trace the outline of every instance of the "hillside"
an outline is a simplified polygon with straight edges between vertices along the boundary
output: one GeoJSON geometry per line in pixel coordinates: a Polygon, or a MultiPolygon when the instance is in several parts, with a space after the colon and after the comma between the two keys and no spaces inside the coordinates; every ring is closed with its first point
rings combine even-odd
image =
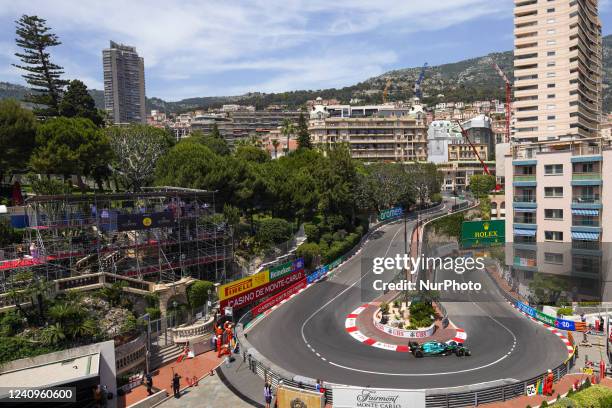
{"type": "MultiPolygon", "coordinates": [[[[233,103],[254,105],[259,108],[272,104],[286,104],[293,107],[299,106],[308,100],[320,96],[325,99],[334,98],[346,103],[352,98],[358,98],[369,104],[382,101],[382,92],[388,78],[392,79],[389,94],[389,100],[407,100],[413,96],[413,85],[420,72],[420,67],[395,70],[366,80],[355,85],[338,89],[310,90],[303,90],[278,93],[252,93],[236,96],[219,96],[190,98],[175,102],[168,102],[156,97],[147,98],[147,110],[158,109],[167,112],[180,112],[200,108],[217,107],[227,103],[233,103]]],[[[503,84],[492,67],[492,63],[496,62],[512,80],[512,51],[501,53],[492,53],[485,56],[427,68],[426,74],[422,86],[424,103],[432,104],[441,100],[450,101],[469,101],[492,98],[503,99],[504,95],[503,84]]],[[[604,112],[612,112],[612,34],[603,38],[604,80],[604,112]]],[[[7,98],[22,99],[27,91],[25,87],[0,81],[0,99],[7,98]]],[[[103,92],[98,90],[90,90],[98,107],[103,107],[103,92]]]]}

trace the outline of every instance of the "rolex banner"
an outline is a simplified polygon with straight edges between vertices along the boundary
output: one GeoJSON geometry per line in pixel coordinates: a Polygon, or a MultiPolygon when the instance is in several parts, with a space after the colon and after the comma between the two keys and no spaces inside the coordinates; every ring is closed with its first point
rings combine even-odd
{"type": "Polygon", "coordinates": [[[461,244],[464,248],[483,247],[494,245],[500,245],[505,243],[505,220],[491,220],[489,221],[467,221],[463,222],[461,230],[461,244]]]}

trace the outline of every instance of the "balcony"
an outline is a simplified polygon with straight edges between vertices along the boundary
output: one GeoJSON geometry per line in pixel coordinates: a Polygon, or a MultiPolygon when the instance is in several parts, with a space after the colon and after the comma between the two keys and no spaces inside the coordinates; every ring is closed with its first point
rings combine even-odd
{"type": "Polygon", "coordinates": [[[528,182],[532,181],[535,182],[536,180],[536,175],[526,175],[518,174],[520,175],[515,174],[513,177],[513,181],[518,182],[528,182]]]}
{"type": "Polygon", "coordinates": [[[521,269],[535,271],[537,270],[537,263],[536,259],[531,258],[527,258],[518,256],[514,256],[513,263],[514,266],[521,269]]]}
{"type": "Polygon", "coordinates": [[[574,195],[572,202],[572,209],[602,209],[602,203],[599,194],[590,194],[592,195],[584,194],[574,195]]]}
{"type": "Polygon", "coordinates": [[[597,186],[602,185],[602,174],[598,172],[574,172],[572,175],[572,186],[597,186]]]}

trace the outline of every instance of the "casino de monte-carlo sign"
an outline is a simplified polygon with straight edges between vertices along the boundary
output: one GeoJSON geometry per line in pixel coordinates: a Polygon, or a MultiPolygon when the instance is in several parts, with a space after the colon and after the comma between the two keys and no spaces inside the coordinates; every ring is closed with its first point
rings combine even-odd
{"type": "Polygon", "coordinates": [[[333,402],[334,408],[425,408],[425,390],[400,390],[373,388],[368,388],[341,386],[334,386],[333,393],[333,402]]]}

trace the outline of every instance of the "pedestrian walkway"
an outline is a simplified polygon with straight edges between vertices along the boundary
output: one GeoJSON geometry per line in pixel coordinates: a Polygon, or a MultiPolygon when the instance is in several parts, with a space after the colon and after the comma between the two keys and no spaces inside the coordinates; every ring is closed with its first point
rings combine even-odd
{"type": "MultiPolygon", "coordinates": [[[[232,392],[221,380],[219,375],[216,372],[215,375],[208,376],[199,382],[198,386],[189,388],[183,391],[182,395],[179,399],[171,398],[157,406],[160,408],[252,408],[252,405],[245,402],[232,392]]],[[[262,386],[262,396],[263,394],[263,384],[262,386]]]]}
{"type": "MultiPolygon", "coordinates": [[[[171,379],[176,371],[181,377],[181,389],[188,387],[187,379],[191,379],[194,377],[200,379],[208,374],[208,373],[219,365],[222,359],[217,357],[216,352],[210,351],[199,355],[192,359],[187,359],[179,363],[173,361],[161,367],[153,372],[153,386],[158,389],[163,389],[167,391],[168,395],[172,395],[171,379]]],[[[127,394],[118,398],[118,407],[127,407],[148,397],[148,394],[145,385],[140,385],[127,394]]]]}
{"type": "MultiPolygon", "coordinates": [[[[565,395],[569,390],[574,382],[578,380],[584,380],[586,377],[580,374],[571,374],[565,376],[558,382],[553,385],[553,396],[548,396],[538,395],[531,397],[523,396],[502,402],[478,405],[484,408],[525,408],[526,406],[537,407],[545,400],[550,403],[551,401],[555,400],[557,395],[565,395]]],[[[601,385],[612,388],[612,379],[608,378],[604,378],[601,383],[601,385]]]]}

